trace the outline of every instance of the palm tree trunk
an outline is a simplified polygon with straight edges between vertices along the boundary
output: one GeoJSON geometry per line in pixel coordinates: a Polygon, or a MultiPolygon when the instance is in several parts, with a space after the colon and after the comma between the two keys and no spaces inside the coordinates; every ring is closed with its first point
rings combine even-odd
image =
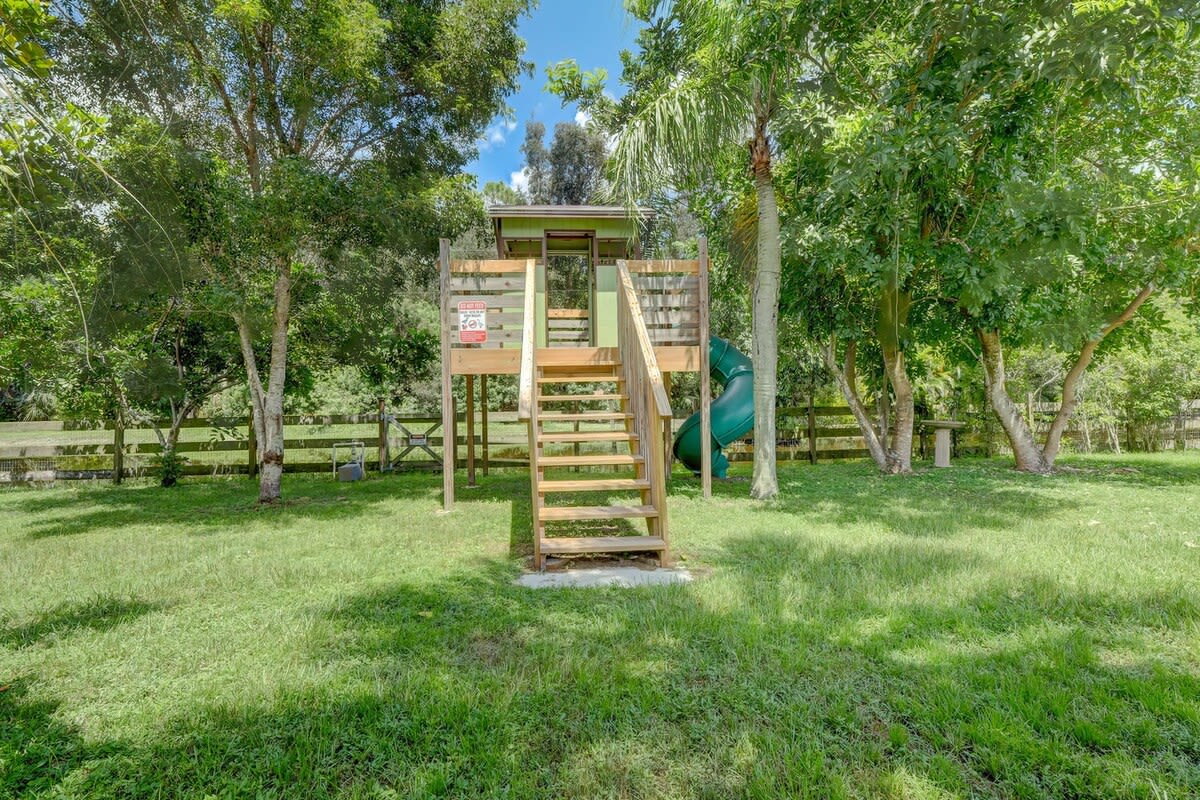
{"type": "Polygon", "coordinates": [[[754,369],[754,461],[750,495],[757,499],[771,499],[778,494],[776,466],[776,423],[778,303],[781,267],[780,226],[776,194],[773,183],[769,144],[765,132],[765,121],[760,121],[750,148],[758,203],[757,234],[757,264],[752,295],[752,354],[754,369]]]}

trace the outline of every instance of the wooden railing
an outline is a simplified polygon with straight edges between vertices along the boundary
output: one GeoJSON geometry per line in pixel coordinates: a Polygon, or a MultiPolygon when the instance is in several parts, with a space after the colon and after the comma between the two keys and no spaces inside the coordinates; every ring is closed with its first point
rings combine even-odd
{"type": "Polygon", "coordinates": [[[586,309],[573,309],[553,308],[547,310],[547,346],[567,346],[576,347],[587,346],[591,337],[589,313],[586,309]]]}
{"type": "Polygon", "coordinates": [[[651,503],[660,512],[656,522],[657,534],[669,544],[666,511],[666,482],[670,466],[667,454],[666,442],[669,435],[672,412],[662,374],[658,366],[653,344],[646,327],[638,297],[629,269],[624,261],[618,261],[618,294],[617,303],[618,345],[626,391],[644,459],[645,477],[649,480],[651,503]]]}
{"type": "Polygon", "coordinates": [[[699,345],[704,339],[701,333],[701,316],[707,309],[707,276],[701,276],[701,261],[706,258],[698,260],[641,260],[625,262],[631,275],[650,340],[657,346],[676,346],[699,345]],[[701,290],[702,281],[706,287],[701,290]]]}

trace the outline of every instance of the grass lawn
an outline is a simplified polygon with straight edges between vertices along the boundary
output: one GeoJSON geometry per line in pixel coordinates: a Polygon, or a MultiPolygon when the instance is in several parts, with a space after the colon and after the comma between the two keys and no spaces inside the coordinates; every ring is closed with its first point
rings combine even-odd
{"type": "Polygon", "coordinates": [[[1166,455],[1069,461],[1074,470],[1048,479],[1014,474],[1001,462],[964,462],[956,469],[885,480],[864,463],[786,467],[778,503],[751,503],[744,480],[719,486],[710,502],[682,475],[671,490],[672,531],[678,553],[707,576],[690,586],[531,592],[510,584],[528,547],[529,486],[522,471],[491,477],[478,489],[460,488],[457,511],[441,516],[439,475],[390,476],[342,486],[323,475],[286,477],[284,508],[257,509],[253,484],[244,478],[190,481],[178,488],[89,486],[0,492],[0,797],[564,797],[894,797],[1184,798],[1200,796],[1200,458],[1166,455]]]}

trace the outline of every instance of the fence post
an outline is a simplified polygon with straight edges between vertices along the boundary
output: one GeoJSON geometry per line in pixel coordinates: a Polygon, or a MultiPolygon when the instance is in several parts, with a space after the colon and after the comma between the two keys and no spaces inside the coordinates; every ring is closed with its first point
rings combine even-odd
{"type": "Polygon", "coordinates": [[[248,422],[248,476],[255,477],[258,471],[258,461],[256,433],[253,418],[253,409],[248,422]]]}
{"type": "Polygon", "coordinates": [[[382,473],[390,462],[390,455],[387,435],[388,431],[388,425],[386,415],[385,401],[381,398],[378,403],[378,451],[379,469],[382,473]]]}
{"type": "Polygon", "coordinates": [[[489,447],[488,420],[488,376],[485,372],[480,378],[480,405],[482,440],[481,446],[482,466],[482,472],[485,477],[489,475],[489,447]]]}
{"type": "Polygon", "coordinates": [[[122,419],[118,418],[114,422],[113,445],[113,483],[118,485],[122,483],[123,476],[124,436],[124,428],[122,419]]]}
{"type": "Polygon", "coordinates": [[[468,487],[476,487],[475,450],[475,386],[474,375],[468,374],[465,379],[466,387],[466,419],[467,465],[468,487]]]}
{"type": "Polygon", "coordinates": [[[816,430],[814,404],[813,397],[811,394],[808,400],[807,423],[807,433],[809,456],[810,464],[817,464],[816,430]]]}

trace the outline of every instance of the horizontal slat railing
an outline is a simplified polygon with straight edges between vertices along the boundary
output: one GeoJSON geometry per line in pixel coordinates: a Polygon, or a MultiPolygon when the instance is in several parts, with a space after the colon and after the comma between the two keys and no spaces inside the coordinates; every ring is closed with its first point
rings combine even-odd
{"type": "Polygon", "coordinates": [[[492,260],[451,260],[444,285],[448,329],[443,335],[448,335],[450,351],[493,351],[520,347],[523,337],[523,327],[527,313],[526,295],[534,280],[534,273],[529,268],[530,261],[525,259],[496,259],[492,260]],[[462,341],[459,329],[460,307],[462,303],[481,304],[485,309],[486,342],[462,341]]]}
{"type": "Polygon", "coordinates": [[[700,293],[699,260],[658,260],[654,261],[624,261],[637,297],[645,326],[651,341],[657,346],[698,346],[700,342],[700,293]]]}

